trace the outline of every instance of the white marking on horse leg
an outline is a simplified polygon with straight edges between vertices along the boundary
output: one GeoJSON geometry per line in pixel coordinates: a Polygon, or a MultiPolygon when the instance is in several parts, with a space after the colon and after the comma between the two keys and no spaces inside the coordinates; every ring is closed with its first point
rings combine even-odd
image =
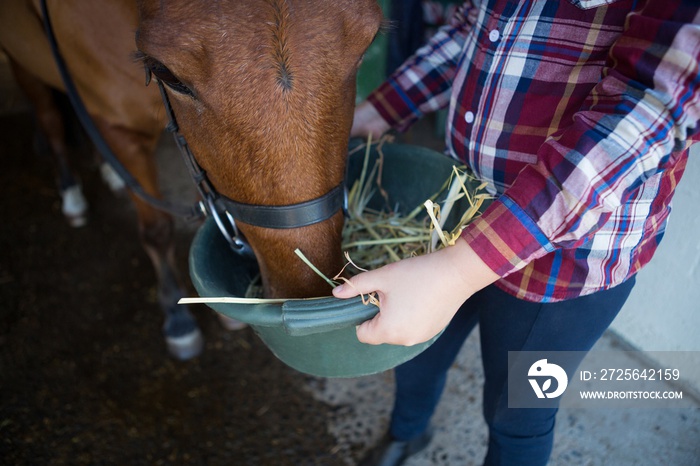
{"type": "Polygon", "coordinates": [[[187,334],[175,337],[166,336],[165,340],[169,354],[179,360],[189,360],[199,355],[202,351],[204,345],[201,331],[197,327],[193,331],[187,334]]]}
{"type": "Polygon", "coordinates": [[[109,163],[103,161],[100,165],[100,173],[103,181],[109,188],[113,193],[119,193],[125,190],[125,184],[123,180],[112,167],[109,163]]]}
{"type": "Polygon", "coordinates": [[[81,227],[87,224],[87,214],[88,204],[82,192],[81,186],[79,184],[75,184],[61,191],[62,203],[62,212],[72,227],[81,227]]]}

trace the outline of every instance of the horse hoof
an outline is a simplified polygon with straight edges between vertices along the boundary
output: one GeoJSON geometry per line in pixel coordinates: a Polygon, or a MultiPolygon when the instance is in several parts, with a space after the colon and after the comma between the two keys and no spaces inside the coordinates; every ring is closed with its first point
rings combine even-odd
{"type": "Polygon", "coordinates": [[[103,181],[109,188],[113,193],[118,194],[124,192],[126,188],[125,183],[123,180],[112,167],[112,166],[105,162],[100,164],[100,173],[103,181]]]}
{"type": "Polygon", "coordinates": [[[223,327],[227,330],[232,331],[240,330],[245,328],[249,325],[247,323],[231,318],[221,314],[217,314],[220,322],[223,327]]]}
{"type": "Polygon", "coordinates": [[[196,329],[191,332],[182,336],[174,337],[166,336],[166,343],[169,354],[175,358],[183,361],[191,359],[197,356],[202,352],[204,344],[202,334],[199,329],[196,329]]]}
{"type": "Polygon", "coordinates": [[[73,228],[79,228],[83,227],[88,224],[87,223],[87,217],[85,216],[72,217],[66,216],[69,225],[73,228]]]}
{"type": "Polygon", "coordinates": [[[82,192],[80,185],[76,184],[67,188],[60,193],[62,198],[62,212],[71,227],[81,227],[87,225],[87,216],[88,204],[82,192]]]}

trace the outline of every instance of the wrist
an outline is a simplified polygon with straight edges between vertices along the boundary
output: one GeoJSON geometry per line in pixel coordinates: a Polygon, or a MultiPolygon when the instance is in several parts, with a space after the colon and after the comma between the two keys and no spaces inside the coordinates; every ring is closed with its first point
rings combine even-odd
{"type": "Polygon", "coordinates": [[[455,244],[443,250],[449,253],[449,262],[452,272],[466,292],[470,296],[494,282],[500,278],[480,257],[472,248],[468,242],[463,238],[459,238],[455,244]]]}

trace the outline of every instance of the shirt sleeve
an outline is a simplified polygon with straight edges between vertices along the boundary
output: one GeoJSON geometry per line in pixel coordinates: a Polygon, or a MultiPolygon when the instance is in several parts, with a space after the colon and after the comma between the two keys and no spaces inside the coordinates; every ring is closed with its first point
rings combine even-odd
{"type": "Polygon", "coordinates": [[[467,32],[472,25],[469,14],[473,7],[470,0],[457,10],[449,24],[439,29],[433,37],[400,67],[378,88],[366,98],[371,103],[390,126],[400,131],[404,131],[425,114],[446,107],[449,102],[453,80],[455,76],[467,32]]]}
{"type": "Polygon", "coordinates": [[[571,125],[552,135],[538,151],[538,163],[527,166],[518,176],[512,186],[463,232],[463,236],[486,263],[499,275],[505,276],[557,248],[575,245],[589,238],[602,226],[613,211],[623,205],[646,180],[672,166],[698,136],[700,117],[700,8],[697,1],[648,0],[628,16],[624,31],[611,49],[603,77],[574,117],[571,125]]]}

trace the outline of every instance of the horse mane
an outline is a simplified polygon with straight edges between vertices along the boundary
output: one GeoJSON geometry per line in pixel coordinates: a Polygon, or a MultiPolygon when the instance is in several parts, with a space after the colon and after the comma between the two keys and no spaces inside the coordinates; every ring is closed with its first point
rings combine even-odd
{"type": "Polygon", "coordinates": [[[270,0],[270,5],[273,10],[273,19],[269,24],[272,35],[272,56],[277,74],[277,82],[283,91],[290,91],[293,86],[293,74],[291,70],[291,55],[288,40],[289,6],[287,0],[270,0]]]}

